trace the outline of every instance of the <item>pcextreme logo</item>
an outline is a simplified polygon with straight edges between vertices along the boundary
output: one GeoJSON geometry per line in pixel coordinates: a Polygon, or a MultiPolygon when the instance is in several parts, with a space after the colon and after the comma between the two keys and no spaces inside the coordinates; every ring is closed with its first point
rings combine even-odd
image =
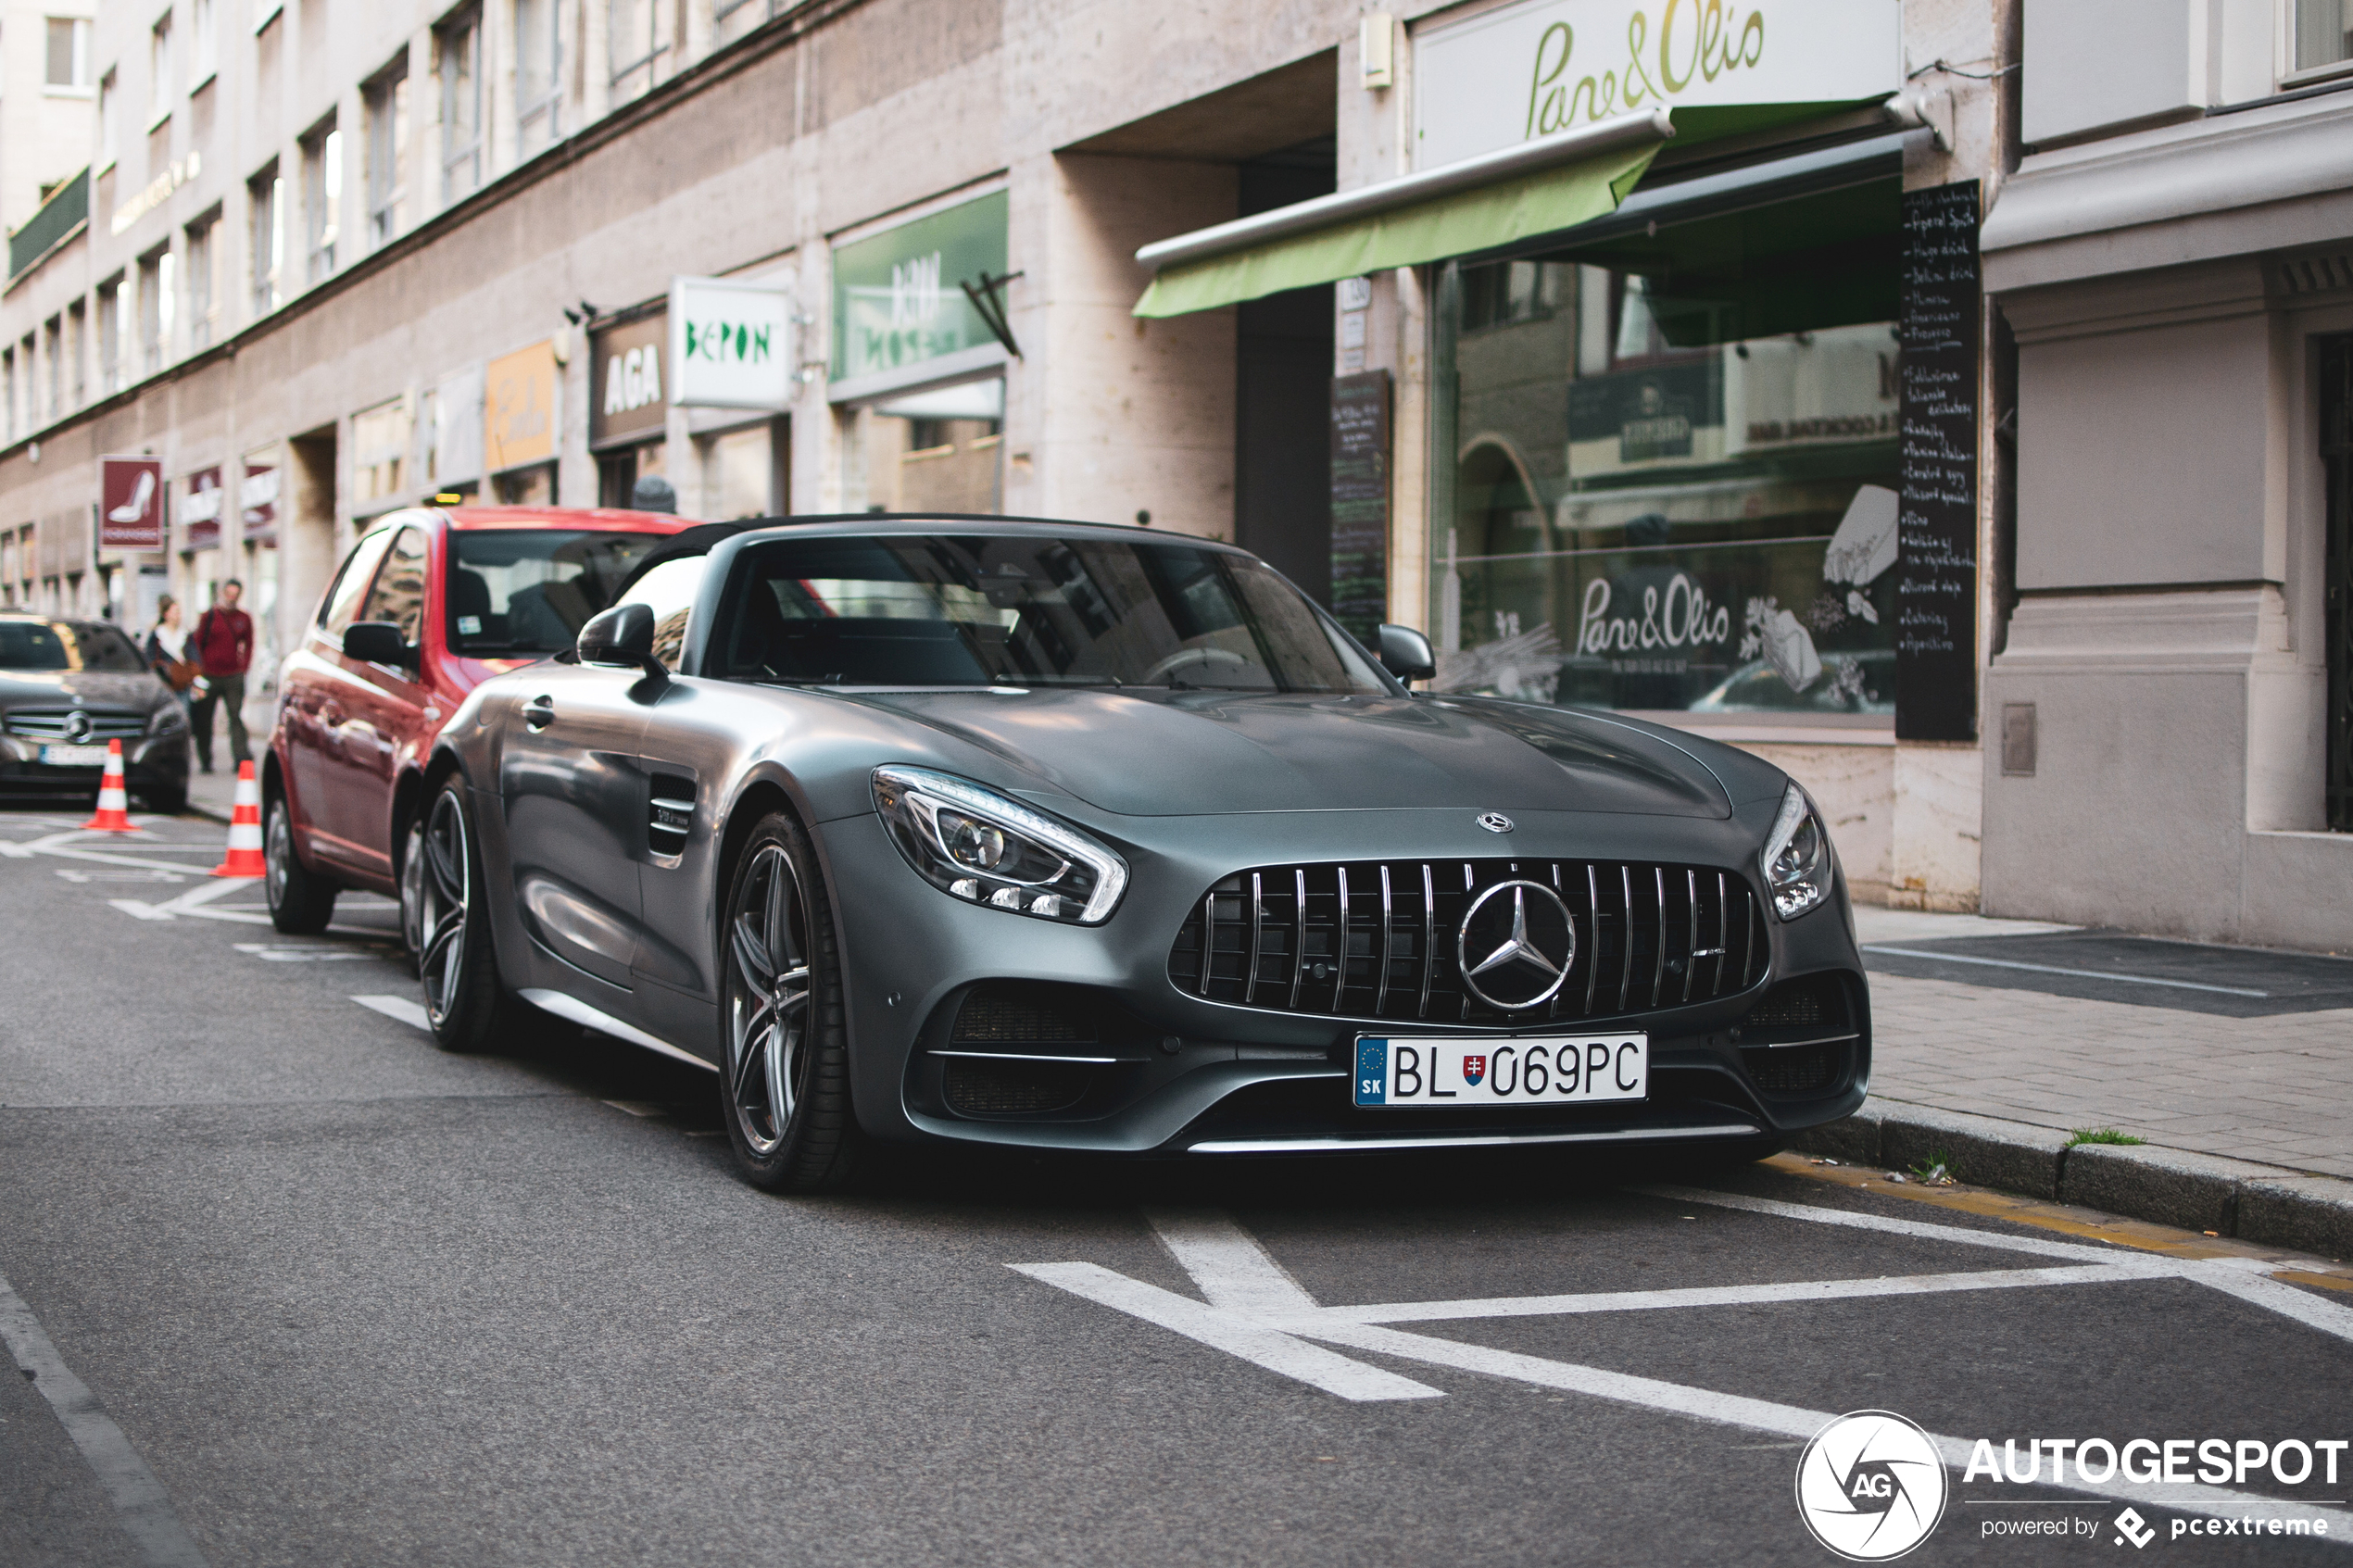
{"type": "Polygon", "coordinates": [[[1902,1416],[1884,1411],[1858,1411],[1840,1417],[1824,1426],[1806,1446],[1797,1467],[1795,1488],[1799,1513],[1815,1538],[1834,1554],[1853,1562],[1876,1562],[1902,1557],[1927,1537],[1940,1522],[1949,1497],[1947,1475],[1934,1442],[1922,1428],[1902,1416]]]}

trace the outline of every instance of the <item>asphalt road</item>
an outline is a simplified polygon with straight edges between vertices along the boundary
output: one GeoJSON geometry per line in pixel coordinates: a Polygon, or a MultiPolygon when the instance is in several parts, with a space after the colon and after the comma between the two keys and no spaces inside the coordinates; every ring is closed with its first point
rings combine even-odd
{"type": "MultiPolygon", "coordinates": [[[[849,1198],[774,1199],[735,1181],[705,1073],[585,1035],[511,1058],[444,1057],[417,1025],[386,904],[355,897],[327,938],[287,941],[257,922],[258,885],[208,881],[222,830],[189,819],[109,843],[64,834],[79,815],[0,810],[0,1334],[24,1374],[0,1378],[0,1563],[296,1564],[1831,1562],[1802,1522],[1794,1484],[1806,1442],[1836,1413],[1885,1409],[1968,1450],[2034,1438],[2315,1442],[2353,1438],[2353,1296],[2304,1262],[2122,1226],[2123,1246],[2073,1224],[1793,1160],[1729,1172],[1526,1159],[1161,1166],[910,1158],[882,1187],[849,1198]]],[[[2338,1442],[2336,1484],[2233,1473],[2228,1482],[2020,1484],[1945,1468],[1943,1520],[1907,1562],[2058,1562],[2194,1553],[2200,1562],[2353,1562],[2353,1453],[2338,1442]]],[[[1902,1508],[1926,1508],[1936,1478],[1896,1470],[1902,1508]]]]}

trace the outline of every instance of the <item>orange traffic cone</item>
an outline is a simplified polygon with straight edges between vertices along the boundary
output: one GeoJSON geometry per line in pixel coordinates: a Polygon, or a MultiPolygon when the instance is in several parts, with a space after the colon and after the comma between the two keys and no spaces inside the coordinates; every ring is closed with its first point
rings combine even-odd
{"type": "Polygon", "coordinates": [[[121,742],[110,739],[94,816],[81,826],[82,831],[126,833],[139,832],[128,819],[121,742]]]}
{"type": "Polygon", "coordinates": [[[267,873],[262,847],[259,791],[252,761],[241,761],[233,797],[232,820],[224,860],[209,873],[220,877],[261,877],[267,873]]]}

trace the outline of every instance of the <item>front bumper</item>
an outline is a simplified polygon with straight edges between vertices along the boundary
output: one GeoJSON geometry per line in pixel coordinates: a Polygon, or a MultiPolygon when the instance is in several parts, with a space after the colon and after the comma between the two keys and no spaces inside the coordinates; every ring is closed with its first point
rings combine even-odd
{"type": "MultiPolygon", "coordinates": [[[[939,893],[906,865],[877,816],[861,815],[819,825],[842,947],[858,1115],[868,1131],[888,1137],[1133,1154],[1328,1153],[1397,1148],[1774,1139],[1852,1113],[1868,1087],[1870,1040],[1868,995],[1841,885],[1823,906],[1788,925],[1768,917],[1768,960],[1751,987],[1716,1000],[1511,1030],[1334,1018],[1216,1003],[1178,989],[1169,977],[1169,952],[1187,916],[1216,881],[1252,864],[1427,858],[1609,859],[1715,866],[1748,878],[1779,800],[1754,802],[1728,821],[1525,811],[1507,845],[1478,830],[1470,809],[1278,813],[1152,819],[1122,819],[1060,797],[1037,801],[1117,847],[1128,859],[1133,880],[1121,909],[1101,928],[1067,926],[970,905],[939,893]],[[1624,1026],[1650,1035],[1652,1093],[1645,1101],[1473,1112],[1354,1108],[1348,1087],[1356,1035],[1601,1035],[1624,1026]],[[1046,1110],[959,1110],[944,1089],[958,1014],[978,987],[1010,983],[1066,988],[1109,1021],[1095,1043],[1064,1053],[1087,1057],[1085,1087],[1068,1105],[1046,1110]],[[1780,982],[1818,974],[1847,999],[1846,1027],[1830,1071],[1796,1092],[1778,1091],[1742,1021],[1780,982]]],[[[1037,1060],[1024,1046],[1003,1055],[1037,1060]]]]}
{"type": "MultiPolygon", "coordinates": [[[[43,742],[16,736],[0,736],[0,795],[12,797],[81,798],[94,796],[101,784],[104,765],[63,767],[39,761],[43,742]]],[[[143,737],[124,743],[126,791],[135,796],[153,789],[184,794],[190,771],[190,737],[184,730],[174,734],[143,737]]]]}

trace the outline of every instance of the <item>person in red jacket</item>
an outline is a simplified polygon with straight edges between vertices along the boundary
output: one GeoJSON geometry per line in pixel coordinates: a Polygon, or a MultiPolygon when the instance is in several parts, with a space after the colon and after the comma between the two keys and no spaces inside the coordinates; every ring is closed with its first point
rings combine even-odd
{"type": "Polygon", "coordinates": [[[199,617],[187,646],[201,664],[207,690],[193,709],[194,734],[202,771],[209,775],[212,770],[213,711],[216,705],[225,704],[232,766],[252,759],[247,731],[244,721],[245,680],[254,649],[252,620],[237,607],[242,595],[242,583],[232,578],[220,587],[215,604],[199,617]]]}

